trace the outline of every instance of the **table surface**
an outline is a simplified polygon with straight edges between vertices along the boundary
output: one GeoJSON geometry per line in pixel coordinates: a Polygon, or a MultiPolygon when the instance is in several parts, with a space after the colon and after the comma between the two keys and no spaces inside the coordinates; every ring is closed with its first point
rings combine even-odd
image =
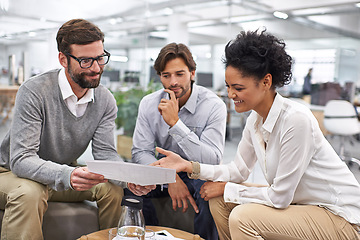
{"type": "MultiPolygon", "coordinates": [[[[198,236],[200,235],[195,235],[191,233],[180,230],[167,227],[155,226],[146,226],[146,229],[150,229],[154,231],[155,232],[163,230],[167,231],[174,236],[174,237],[179,238],[186,240],[199,240],[203,239],[198,236]]],[[[106,230],[102,230],[87,235],[81,236],[82,237],[77,240],[108,240],[108,235],[109,229],[104,229],[106,230]]]]}

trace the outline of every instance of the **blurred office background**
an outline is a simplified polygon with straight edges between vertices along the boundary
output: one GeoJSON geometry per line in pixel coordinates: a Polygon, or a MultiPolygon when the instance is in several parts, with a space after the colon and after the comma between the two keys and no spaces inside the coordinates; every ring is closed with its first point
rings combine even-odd
{"type": "MultiPolygon", "coordinates": [[[[86,0],[0,0],[0,86],[17,86],[31,76],[51,69],[60,67],[55,39],[58,28],[66,21],[73,18],[85,18],[97,24],[105,34],[105,47],[111,54],[110,62],[106,67],[101,82],[114,92],[125,92],[135,88],[147,89],[150,82],[160,82],[152,67],[160,49],[169,42],[186,43],[190,48],[197,63],[197,71],[196,82],[215,91],[226,101],[226,91],[224,81],[224,68],[222,60],[225,45],[241,31],[264,29],[287,42],[287,52],[294,58],[293,79],[291,84],[279,90],[286,97],[301,98],[304,78],[310,68],[313,69],[311,82],[312,86],[311,94],[304,100],[313,106],[314,111],[322,111],[322,107],[331,99],[345,99],[358,106],[360,100],[359,94],[360,84],[360,1],[336,0],[171,0],[106,0],[100,1],[86,0]]],[[[225,157],[232,157],[248,113],[240,114],[234,113],[231,102],[227,102],[229,110],[229,128],[227,145],[234,148],[225,152],[225,157]]],[[[3,118],[11,103],[8,102],[0,111],[0,125],[3,118]]],[[[360,156],[356,140],[351,154],[360,156]]]]}

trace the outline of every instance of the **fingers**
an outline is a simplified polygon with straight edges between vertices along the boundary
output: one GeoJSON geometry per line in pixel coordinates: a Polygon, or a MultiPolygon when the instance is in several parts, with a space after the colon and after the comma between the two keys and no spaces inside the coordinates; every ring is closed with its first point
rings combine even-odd
{"type": "Polygon", "coordinates": [[[80,167],[78,168],[77,168],[73,171],[74,175],[79,177],[87,179],[102,180],[104,179],[104,177],[103,175],[91,172],[90,173],[87,167],[80,167]]]}
{"type": "Polygon", "coordinates": [[[148,193],[156,188],[156,185],[151,185],[145,186],[137,185],[132,183],[128,183],[128,189],[135,194],[135,195],[140,196],[148,194],[148,193]]]}
{"type": "Polygon", "coordinates": [[[82,191],[87,190],[100,183],[103,183],[108,181],[109,180],[105,179],[103,175],[89,172],[87,168],[88,167],[81,167],[79,168],[75,168],[72,172],[70,176],[70,183],[73,189],[77,191],[82,191]]]}
{"type": "Polygon", "coordinates": [[[177,209],[177,199],[172,199],[172,206],[174,211],[178,210],[177,209]]]}
{"type": "Polygon", "coordinates": [[[165,92],[169,93],[170,97],[170,100],[173,101],[177,101],[176,96],[174,92],[168,89],[164,89],[165,92]]]}
{"type": "Polygon", "coordinates": [[[192,196],[190,196],[188,197],[189,201],[193,208],[196,213],[200,213],[199,212],[198,206],[197,206],[195,201],[192,196]]]}
{"type": "MultiPolygon", "coordinates": [[[[186,199],[182,199],[182,203],[180,201],[180,204],[182,204],[183,207],[182,213],[183,211],[183,213],[187,211],[188,207],[188,204],[186,199]]],[[[181,208],[180,206],[178,207],[181,208]]]]}
{"type": "Polygon", "coordinates": [[[156,147],[156,151],[160,152],[159,153],[164,155],[167,156],[171,154],[171,151],[168,151],[159,147],[156,147]]]}

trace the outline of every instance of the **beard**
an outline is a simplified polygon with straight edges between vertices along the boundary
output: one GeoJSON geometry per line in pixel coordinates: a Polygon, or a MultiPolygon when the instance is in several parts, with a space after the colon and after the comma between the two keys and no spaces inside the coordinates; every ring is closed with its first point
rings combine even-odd
{"type": "MultiPolygon", "coordinates": [[[[182,90],[177,93],[175,93],[176,98],[179,99],[185,95],[192,87],[192,84],[193,82],[190,78],[190,84],[185,86],[172,85],[167,88],[167,89],[172,90],[172,88],[179,88],[182,90]]],[[[165,88],[164,84],[163,87],[165,88]]]]}
{"type": "Polygon", "coordinates": [[[72,80],[82,88],[94,88],[98,87],[100,83],[100,79],[103,72],[103,69],[100,70],[100,72],[93,72],[93,71],[89,73],[88,72],[84,72],[76,73],[72,71],[70,64],[68,66],[68,71],[70,76],[72,80]],[[89,80],[85,80],[87,76],[91,77],[96,76],[98,76],[98,78],[89,80]]]}

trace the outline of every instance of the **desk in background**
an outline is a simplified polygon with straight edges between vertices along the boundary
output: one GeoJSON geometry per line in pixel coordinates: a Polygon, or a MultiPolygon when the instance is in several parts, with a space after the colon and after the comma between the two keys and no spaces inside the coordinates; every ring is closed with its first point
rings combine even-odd
{"type": "Polygon", "coordinates": [[[0,116],[4,116],[4,117],[1,122],[1,124],[4,124],[8,119],[9,118],[15,103],[15,99],[19,86],[12,86],[0,85],[0,116]]]}

